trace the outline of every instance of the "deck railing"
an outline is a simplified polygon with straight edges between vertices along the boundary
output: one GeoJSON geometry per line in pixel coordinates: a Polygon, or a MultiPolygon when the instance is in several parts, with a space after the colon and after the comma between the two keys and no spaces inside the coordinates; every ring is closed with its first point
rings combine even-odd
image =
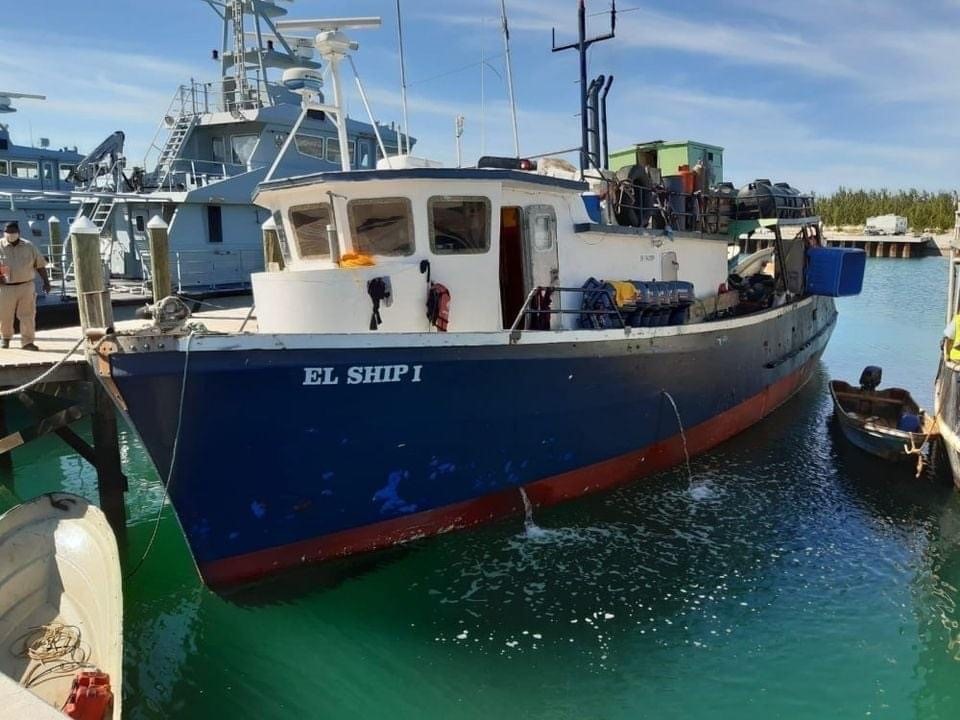
{"type": "Polygon", "coordinates": [[[245,173],[249,168],[245,165],[203,160],[185,159],[179,159],[171,162],[171,167],[164,185],[164,189],[175,189],[182,186],[187,189],[197,189],[245,173]]]}
{"type": "MultiPolygon", "coordinates": [[[[173,290],[178,293],[208,290],[249,289],[251,285],[250,274],[263,271],[263,255],[261,250],[199,250],[172,252],[173,290]]],[[[140,259],[143,281],[145,288],[152,280],[152,261],[149,251],[143,249],[140,253],[140,259]]]]}
{"type": "Polygon", "coordinates": [[[595,316],[612,316],[616,318],[620,328],[629,334],[630,329],[616,304],[612,291],[607,288],[599,288],[538,286],[533,288],[528,294],[522,306],[510,328],[510,341],[512,345],[518,342],[522,334],[527,318],[533,317],[562,315],[595,316]],[[542,294],[559,295],[558,307],[538,308],[530,307],[533,300],[542,294]],[[587,295],[605,295],[609,301],[609,308],[582,308],[583,302],[587,295]],[[576,293],[581,295],[580,307],[575,309],[564,309],[562,301],[562,293],[576,293]]]}

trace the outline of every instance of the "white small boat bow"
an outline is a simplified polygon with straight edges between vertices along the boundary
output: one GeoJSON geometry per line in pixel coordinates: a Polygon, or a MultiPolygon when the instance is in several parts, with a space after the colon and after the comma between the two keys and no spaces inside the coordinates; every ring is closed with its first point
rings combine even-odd
{"type": "Polygon", "coordinates": [[[56,712],[66,708],[77,673],[107,673],[113,706],[102,717],[118,720],[121,716],[122,642],[122,581],[115,537],[102,512],[79,496],[54,492],[18,506],[0,516],[0,704],[0,716],[29,718],[64,717],[56,712]],[[13,716],[4,714],[15,707],[13,716]]]}

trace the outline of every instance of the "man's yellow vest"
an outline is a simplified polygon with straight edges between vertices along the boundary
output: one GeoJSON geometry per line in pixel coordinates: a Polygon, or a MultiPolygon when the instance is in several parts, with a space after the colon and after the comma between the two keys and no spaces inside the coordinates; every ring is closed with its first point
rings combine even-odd
{"type": "Polygon", "coordinates": [[[951,343],[949,354],[949,359],[952,361],[960,362],[960,313],[954,319],[954,336],[951,343]]]}

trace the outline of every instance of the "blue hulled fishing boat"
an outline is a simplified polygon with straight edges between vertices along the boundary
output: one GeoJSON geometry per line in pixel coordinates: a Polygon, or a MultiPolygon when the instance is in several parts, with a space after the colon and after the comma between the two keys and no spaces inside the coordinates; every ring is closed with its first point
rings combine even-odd
{"type": "MultiPolygon", "coordinates": [[[[281,258],[253,277],[257,331],[216,335],[174,320],[136,333],[107,333],[97,345],[94,367],[143,440],[163,479],[203,579],[214,586],[250,580],[285,567],[375,549],[521,512],[525,501],[545,506],[624,483],[683,462],[684,452],[701,453],[757,422],[789,399],[812,374],[837,322],[833,296],[858,291],[862,251],[824,248],[810,202],[794,193],[745,193],[740,205],[710,183],[710,166],[703,165],[672,190],[673,169],[639,163],[618,173],[606,171],[600,125],[586,119],[583,174],[574,179],[548,175],[527,160],[486,158],[469,170],[417,166],[411,158],[386,160],[375,170],[352,169],[264,181],[254,199],[272,215],[265,239],[276,238],[281,258]],[[729,274],[728,247],[761,230],[772,238],[773,255],[746,277],[729,274]]],[[[340,29],[318,34],[317,47],[334,65],[350,44],[340,29]]],[[[322,110],[339,117],[340,107],[325,105],[322,110]]]]}

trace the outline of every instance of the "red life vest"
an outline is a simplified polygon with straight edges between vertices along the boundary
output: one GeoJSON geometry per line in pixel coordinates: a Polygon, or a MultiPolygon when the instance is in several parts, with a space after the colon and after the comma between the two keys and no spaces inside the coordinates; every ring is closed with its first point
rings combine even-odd
{"type": "Polygon", "coordinates": [[[442,332],[446,332],[449,320],[450,292],[444,285],[437,283],[431,283],[429,288],[427,300],[427,316],[431,324],[442,332]]]}

